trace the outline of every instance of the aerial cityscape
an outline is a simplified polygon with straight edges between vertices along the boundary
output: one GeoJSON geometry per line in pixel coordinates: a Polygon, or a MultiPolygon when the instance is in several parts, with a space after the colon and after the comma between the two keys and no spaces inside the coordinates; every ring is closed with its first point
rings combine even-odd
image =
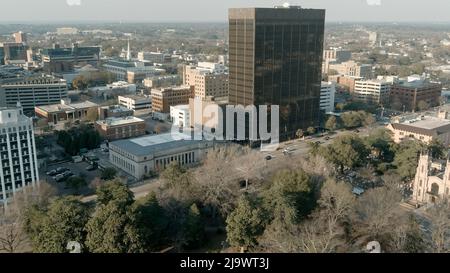
{"type": "MultiPolygon", "coordinates": [[[[170,18],[162,14],[171,7],[156,0],[142,6],[162,10],[146,21],[139,10],[134,16],[115,2],[96,11],[99,17],[87,18],[98,7],[96,1],[61,0],[52,18],[49,10],[33,17],[30,9],[16,18],[10,14],[0,19],[0,253],[203,253],[256,255],[270,253],[450,253],[450,16],[437,11],[433,18],[424,7],[422,17],[415,17],[421,4],[411,1],[411,6],[396,12],[412,13],[396,17],[383,5],[395,5],[383,0],[353,1],[355,12],[367,13],[367,20],[332,1],[224,1],[215,7],[203,1],[192,3],[192,18],[179,11],[187,7],[184,1],[167,1],[181,4],[170,18]],[[199,19],[199,4],[204,2],[204,13],[215,10],[199,19]]],[[[221,263],[181,260],[180,268],[216,268],[221,263]]],[[[270,268],[270,257],[260,263],[255,260],[247,267],[270,268]]],[[[4,5],[17,9],[26,2],[38,10],[34,3],[20,0],[4,5]]],[[[53,2],[44,0],[42,9],[53,2]]]]}

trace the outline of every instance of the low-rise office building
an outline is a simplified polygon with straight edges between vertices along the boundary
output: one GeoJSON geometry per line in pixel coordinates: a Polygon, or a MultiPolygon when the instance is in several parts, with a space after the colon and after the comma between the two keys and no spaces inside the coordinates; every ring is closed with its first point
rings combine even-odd
{"type": "Polygon", "coordinates": [[[98,108],[98,117],[101,121],[102,120],[113,117],[123,117],[132,116],[134,115],[134,111],[122,105],[111,105],[109,106],[103,106],[98,108]]]}
{"type": "Polygon", "coordinates": [[[133,116],[128,116],[126,117],[112,117],[102,120],[97,121],[95,125],[96,129],[103,138],[109,141],[113,141],[115,140],[136,137],[140,136],[145,135],[146,131],[146,126],[144,120],[133,116]]]}
{"type": "Polygon", "coordinates": [[[375,79],[377,80],[359,80],[355,81],[355,85],[353,94],[353,98],[357,101],[375,104],[380,105],[386,105],[389,100],[389,95],[390,89],[392,85],[391,83],[385,80],[381,80],[375,79]]]}
{"type": "Polygon", "coordinates": [[[393,85],[390,92],[390,106],[396,110],[405,111],[426,110],[426,108],[438,106],[440,102],[441,93],[442,89],[442,85],[438,83],[432,83],[426,80],[420,79],[410,79],[412,80],[404,81],[400,82],[393,85]]]}
{"type": "Polygon", "coordinates": [[[59,79],[52,76],[32,74],[33,75],[11,79],[0,80],[0,107],[15,107],[18,102],[20,102],[25,113],[34,113],[35,106],[49,105],[58,103],[62,99],[67,99],[67,85],[65,80],[59,79]]]}
{"type": "Polygon", "coordinates": [[[125,96],[118,96],[118,100],[119,104],[125,106],[125,107],[134,111],[151,109],[152,107],[152,98],[148,96],[132,95],[129,95],[125,96]]]}
{"type": "Polygon", "coordinates": [[[192,140],[191,136],[173,132],[173,133],[154,135],[131,139],[115,141],[109,144],[110,153],[109,154],[111,163],[120,169],[131,175],[137,179],[142,179],[146,176],[151,175],[152,173],[164,170],[170,163],[175,162],[183,166],[190,166],[196,164],[202,160],[207,152],[208,148],[212,147],[212,143],[200,140],[192,140]]]}
{"type": "Polygon", "coordinates": [[[372,65],[368,64],[359,64],[354,61],[346,61],[348,62],[344,62],[336,64],[329,64],[329,71],[334,70],[340,75],[348,76],[353,77],[360,77],[368,79],[372,78],[372,65]]]}
{"type": "Polygon", "coordinates": [[[404,140],[409,139],[415,139],[427,144],[431,142],[436,139],[441,141],[446,146],[450,145],[450,120],[444,119],[439,117],[423,116],[417,116],[417,117],[389,124],[387,127],[393,134],[393,138],[394,142],[399,143],[404,140]]]}
{"type": "Polygon", "coordinates": [[[190,115],[189,104],[184,105],[170,106],[170,117],[172,121],[173,124],[180,127],[189,127],[190,125],[190,115]]]}
{"type": "Polygon", "coordinates": [[[60,123],[72,122],[79,121],[89,121],[93,122],[97,120],[98,114],[98,104],[88,101],[73,103],[71,103],[70,99],[62,99],[59,104],[55,104],[40,106],[35,107],[35,112],[37,117],[43,118],[47,120],[48,124],[53,125],[60,123]]]}

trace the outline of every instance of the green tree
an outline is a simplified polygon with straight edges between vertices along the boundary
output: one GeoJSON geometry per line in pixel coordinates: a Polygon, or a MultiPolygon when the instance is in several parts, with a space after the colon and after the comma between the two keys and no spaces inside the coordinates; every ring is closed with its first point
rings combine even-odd
{"type": "Polygon", "coordinates": [[[372,154],[376,154],[381,161],[385,162],[393,162],[395,154],[394,147],[395,145],[392,139],[390,130],[383,128],[372,131],[364,140],[364,141],[367,146],[372,152],[372,154]]]}
{"type": "Polygon", "coordinates": [[[32,242],[34,248],[36,252],[55,253],[61,253],[68,252],[66,246],[69,241],[75,241],[83,244],[86,237],[85,226],[89,219],[90,213],[88,208],[79,199],[69,196],[59,198],[52,200],[48,207],[42,207],[35,205],[28,208],[25,212],[25,218],[24,222],[25,230],[28,234],[32,242]]]}
{"type": "Polygon", "coordinates": [[[307,133],[310,135],[314,135],[316,133],[316,129],[313,127],[308,127],[307,129],[307,133]]]}
{"type": "Polygon", "coordinates": [[[399,176],[405,181],[411,180],[414,176],[416,172],[418,161],[419,154],[424,148],[422,144],[413,140],[402,141],[399,145],[396,145],[395,152],[394,162],[393,162],[396,167],[396,171],[399,176]]]}
{"type": "Polygon", "coordinates": [[[98,188],[96,192],[97,196],[97,202],[101,204],[106,205],[111,202],[114,202],[122,204],[125,206],[129,206],[134,202],[134,198],[133,194],[126,185],[119,180],[112,180],[114,181],[109,181],[105,183],[98,188]]]}
{"type": "Polygon", "coordinates": [[[445,147],[441,140],[434,138],[428,145],[428,147],[427,147],[430,152],[432,157],[436,159],[443,159],[445,155],[444,153],[445,149],[445,147]]]}
{"type": "Polygon", "coordinates": [[[146,252],[156,251],[160,249],[169,241],[167,229],[169,224],[169,220],[163,207],[161,207],[155,195],[156,194],[150,194],[141,201],[134,204],[132,210],[132,219],[136,224],[138,231],[146,252]]]}
{"type": "Polygon", "coordinates": [[[346,112],[341,115],[341,119],[345,128],[349,129],[350,128],[354,128],[362,126],[362,122],[361,117],[357,112],[346,112]]]}
{"type": "Polygon", "coordinates": [[[66,180],[66,186],[72,189],[76,192],[78,192],[79,189],[85,186],[87,186],[87,184],[86,180],[82,177],[74,176],[76,177],[70,177],[70,178],[66,180]]]}
{"type": "Polygon", "coordinates": [[[293,223],[297,223],[314,209],[316,202],[310,176],[302,170],[290,170],[286,169],[276,173],[272,179],[272,184],[268,191],[265,194],[265,204],[273,219],[285,222],[293,223]]]}
{"type": "Polygon", "coordinates": [[[333,143],[321,149],[321,154],[327,161],[332,163],[342,174],[346,168],[351,169],[361,165],[365,162],[369,152],[368,150],[360,138],[356,135],[349,135],[340,136],[334,139],[333,143]]]}
{"type": "Polygon", "coordinates": [[[337,127],[337,120],[335,116],[330,116],[327,121],[325,125],[325,128],[330,131],[334,131],[337,127]]]}
{"type": "Polygon", "coordinates": [[[135,220],[136,216],[133,212],[133,194],[128,187],[119,181],[115,180],[106,183],[97,189],[97,200],[98,204],[95,213],[86,225],[87,236],[86,237],[86,245],[91,252],[98,253],[139,253],[147,251],[146,245],[139,228],[138,221],[135,220]]]}
{"type": "Polygon", "coordinates": [[[101,176],[100,176],[102,180],[107,180],[105,181],[114,180],[112,179],[116,178],[117,172],[117,170],[113,168],[106,168],[101,172],[101,176]]]}
{"type": "Polygon", "coordinates": [[[246,194],[241,196],[238,202],[236,209],[228,216],[226,221],[227,241],[234,247],[240,247],[242,253],[247,248],[257,246],[257,238],[263,233],[266,222],[265,214],[261,208],[246,194]]]}
{"type": "Polygon", "coordinates": [[[191,249],[200,246],[203,242],[205,238],[205,226],[202,217],[198,208],[195,203],[188,209],[186,219],[183,226],[183,232],[186,239],[183,247],[187,249],[191,249]]]}
{"type": "Polygon", "coordinates": [[[132,215],[130,212],[130,206],[121,206],[121,204],[116,202],[111,202],[105,205],[101,204],[98,205],[94,214],[87,224],[86,227],[87,234],[86,239],[86,245],[90,252],[97,253],[138,253],[145,252],[145,245],[140,235],[138,226],[136,224],[132,219],[132,215]]]}

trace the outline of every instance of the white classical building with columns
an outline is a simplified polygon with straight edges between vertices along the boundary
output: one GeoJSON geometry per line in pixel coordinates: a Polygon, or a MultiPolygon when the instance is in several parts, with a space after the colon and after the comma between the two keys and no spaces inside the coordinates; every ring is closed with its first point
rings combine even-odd
{"type": "Polygon", "coordinates": [[[0,107],[0,202],[6,203],[16,192],[29,185],[35,186],[39,180],[36,151],[32,119],[27,117],[23,113],[23,108],[18,105],[18,107],[12,108],[0,107]]]}
{"type": "Polygon", "coordinates": [[[413,201],[419,204],[434,203],[446,197],[449,197],[450,189],[450,160],[433,160],[430,154],[424,153],[423,152],[420,156],[416,173],[413,183],[413,192],[412,201],[413,201]]]}

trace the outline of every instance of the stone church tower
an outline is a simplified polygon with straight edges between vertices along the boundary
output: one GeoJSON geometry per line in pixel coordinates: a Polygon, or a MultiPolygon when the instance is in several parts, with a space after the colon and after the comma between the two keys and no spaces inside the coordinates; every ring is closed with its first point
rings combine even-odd
{"type": "Polygon", "coordinates": [[[427,203],[434,203],[446,197],[449,197],[450,183],[450,162],[448,158],[446,161],[434,161],[429,153],[422,153],[420,156],[416,173],[413,183],[413,193],[412,200],[418,203],[424,204],[427,203]]]}

